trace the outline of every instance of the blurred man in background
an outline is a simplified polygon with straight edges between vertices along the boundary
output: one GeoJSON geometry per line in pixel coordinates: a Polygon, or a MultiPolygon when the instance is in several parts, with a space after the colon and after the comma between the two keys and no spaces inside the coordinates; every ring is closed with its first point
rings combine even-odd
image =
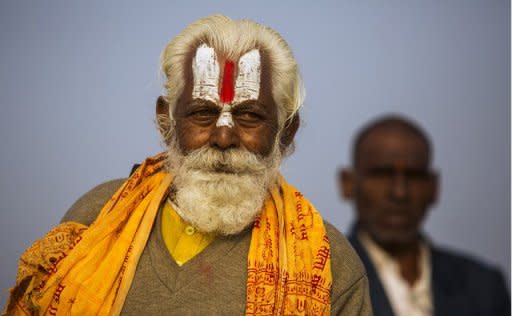
{"type": "Polygon", "coordinates": [[[503,278],[499,271],[465,256],[437,247],[420,231],[429,209],[437,200],[439,183],[438,174],[431,169],[432,153],[431,142],[423,130],[408,119],[396,116],[387,116],[371,122],[358,133],[353,144],[352,167],[341,170],[339,174],[340,191],[343,198],[353,202],[355,210],[356,222],[352,229],[349,239],[365,265],[370,283],[370,294],[375,316],[454,315],[510,315],[510,300],[503,278]]]}

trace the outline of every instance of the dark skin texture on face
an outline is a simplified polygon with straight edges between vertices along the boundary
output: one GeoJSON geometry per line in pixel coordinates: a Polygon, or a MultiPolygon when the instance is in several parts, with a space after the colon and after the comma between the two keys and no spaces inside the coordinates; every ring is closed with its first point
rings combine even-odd
{"type": "MultiPolygon", "coordinates": [[[[231,149],[244,148],[253,153],[266,157],[271,153],[278,130],[277,108],[272,96],[270,81],[270,75],[267,65],[267,59],[263,53],[260,94],[258,100],[246,101],[239,104],[234,104],[231,112],[233,117],[234,124],[232,128],[225,126],[216,127],[216,124],[222,108],[219,105],[209,101],[198,99],[192,99],[193,81],[191,67],[192,56],[190,56],[186,74],[187,80],[184,91],[176,106],[174,113],[178,141],[180,148],[185,154],[206,145],[222,151],[231,149]]],[[[285,146],[291,144],[299,125],[298,114],[285,129],[282,134],[281,143],[285,146]]],[[[161,96],[157,101],[157,114],[168,115],[168,105],[161,96]]]]}
{"type": "Polygon", "coordinates": [[[343,169],[340,175],[340,181],[343,197],[354,201],[359,228],[368,233],[372,240],[401,263],[402,272],[405,278],[412,284],[419,276],[417,261],[421,225],[426,215],[428,208],[435,202],[437,191],[437,175],[430,170],[430,165],[428,147],[422,138],[406,129],[387,127],[380,127],[369,133],[360,144],[358,158],[353,169],[343,169]]]}

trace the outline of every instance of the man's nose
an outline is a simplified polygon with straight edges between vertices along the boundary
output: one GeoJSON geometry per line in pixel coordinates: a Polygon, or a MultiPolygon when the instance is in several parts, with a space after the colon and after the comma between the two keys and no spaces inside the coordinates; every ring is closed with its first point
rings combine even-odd
{"type": "Polygon", "coordinates": [[[222,126],[215,126],[213,131],[210,137],[210,146],[219,150],[225,150],[237,148],[240,146],[240,141],[239,136],[236,130],[236,127],[222,126]]]}
{"type": "Polygon", "coordinates": [[[403,173],[399,173],[394,176],[392,187],[391,190],[392,197],[397,200],[406,200],[408,196],[408,183],[407,178],[403,173]]]}

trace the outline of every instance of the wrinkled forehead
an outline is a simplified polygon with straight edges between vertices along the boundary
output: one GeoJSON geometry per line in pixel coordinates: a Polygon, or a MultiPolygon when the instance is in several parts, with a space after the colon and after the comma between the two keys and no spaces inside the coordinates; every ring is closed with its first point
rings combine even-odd
{"type": "Polygon", "coordinates": [[[195,99],[209,101],[219,105],[229,105],[233,106],[248,101],[255,101],[259,99],[265,87],[262,87],[262,78],[265,74],[263,64],[264,59],[259,48],[255,48],[244,53],[236,60],[226,58],[220,54],[212,47],[206,44],[201,44],[192,53],[189,71],[190,76],[188,82],[191,99],[195,99]]]}

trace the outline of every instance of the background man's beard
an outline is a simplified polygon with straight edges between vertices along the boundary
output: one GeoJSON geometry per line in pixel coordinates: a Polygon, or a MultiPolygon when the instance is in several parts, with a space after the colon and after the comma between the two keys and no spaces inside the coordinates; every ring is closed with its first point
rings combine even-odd
{"type": "Polygon", "coordinates": [[[268,192],[276,183],[282,158],[279,143],[275,142],[273,150],[268,157],[261,157],[244,149],[233,149],[222,151],[212,148],[208,145],[184,155],[179,148],[176,140],[170,144],[168,149],[169,153],[168,168],[175,176],[173,183],[176,191],[172,201],[178,206],[181,217],[202,232],[215,232],[225,235],[236,234],[252,223],[261,210],[268,192]]]}

